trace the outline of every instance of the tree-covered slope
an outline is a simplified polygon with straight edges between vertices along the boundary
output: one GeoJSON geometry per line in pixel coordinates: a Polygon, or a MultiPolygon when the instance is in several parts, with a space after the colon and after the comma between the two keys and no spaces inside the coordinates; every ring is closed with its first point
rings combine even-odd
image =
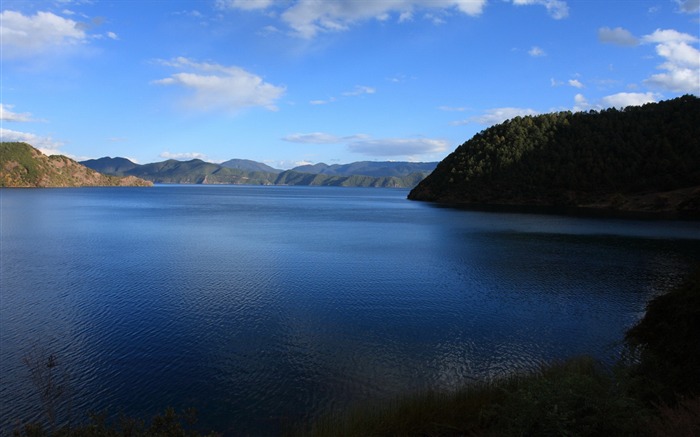
{"type": "Polygon", "coordinates": [[[113,158],[107,157],[96,159],[92,159],[80,162],[80,164],[99,172],[105,174],[118,176],[122,176],[134,168],[138,167],[138,165],[128,159],[119,157],[113,158]]]}
{"type": "Polygon", "coordinates": [[[411,191],[409,199],[451,203],[580,206],[595,206],[634,210],[671,210],[700,211],[700,99],[687,95],[675,99],[621,110],[613,109],[577,113],[565,112],[515,118],[482,131],[460,146],[440,163],[432,174],[411,191]]]}
{"type": "Polygon", "coordinates": [[[223,167],[247,171],[252,172],[259,172],[272,173],[277,174],[282,172],[282,170],[276,169],[263,163],[245,159],[232,159],[219,164],[223,167]]]}
{"type": "Polygon", "coordinates": [[[86,167],[69,158],[59,155],[47,156],[28,144],[19,142],[1,142],[0,147],[0,187],[67,187],[90,186],[149,186],[153,183],[132,176],[126,177],[107,176],[86,167]]]}

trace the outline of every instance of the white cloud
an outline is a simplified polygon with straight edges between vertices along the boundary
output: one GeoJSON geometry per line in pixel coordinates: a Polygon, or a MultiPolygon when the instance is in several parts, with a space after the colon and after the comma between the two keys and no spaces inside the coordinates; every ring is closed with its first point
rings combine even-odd
{"type": "Polygon", "coordinates": [[[320,132],[314,132],[312,133],[296,133],[288,135],[283,138],[284,141],[299,143],[310,144],[335,144],[340,143],[344,140],[342,138],[331,134],[320,132]]]}
{"type": "Polygon", "coordinates": [[[529,55],[533,57],[537,57],[546,56],[546,55],[545,51],[541,48],[537,46],[533,46],[528,52],[529,55]]]}
{"type": "Polygon", "coordinates": [[[580,88],[579,89],[584,87],[583,83],[576,79],[572,79],[568,81],[568,83],[569,85],[576,88],[580,88]]]}
{"type": "Polygon", "coordinates": [[[590,103],[583,94],[576,94],[574,98],[574,104],[573,111],[578,112],[578,111],[599,110],[610,108],[624,108],[628,106],[640,106],[649,103],[657,102],[660,97],[659,95],[651,92],[643,93],[630,93],[622,92],[603,97],[595,104],[590,103]]]}
{"type": "Polygon", "coordinates": [[[591,107],[584,95],[579,93],[575,95],[574,99],[575,103],[573,110],[576,112],[584,111],[590,109],[591,107]]]}
{"type": "Polygon", "coordinates": [[[29,144],[40,150],[43,153],[47,155],[60,154],[59,148],[64,144],[54,140],[50,137],[41,136],[31,133],[16,131],[4,128],[0,128],[0,141],[15,142],[24,142],[29,144]]]}
{"type": "Polygon", "coordinates": [[[638,44],[638,39],[632,35],[629,31],[623,28],[619,27],[612,29],[608,27],[603,27],[598,30],[598,38],[600,42],[608,43],[625,46],[633,46],[638,44]]]}
{"type": "Polygon", "coordinates": [[[532,109],[526,108],[503,107],[501,108],[495,108],[487,110],[481,115],[468,118],[464,120],[453,122],[452,125],[463,125],[471,123],[476,123],[488,126],[494,125],[517,116],[525,116],[538,114],[538,112],[532,109]]]}
{"type": "Polygon", "coordinates": [[[119,38],[117,34],[113,32],[107,32],[106,35],[109,38],[113,40],[118,40],[119,38]]]}
{"type": "Polygon", "coordinates": [[[12,111],[13,105],[7,105],[0,103],[0,120],[8,122],[30,122],[35,121],[30,113],[17,113],[12,111]]]}
{"type": "Polygon", "coordinates": [[[260,77],[237,66],[226,66],[209,63],[199,63],[183,57],[167,61],[160,61],[161,64],[187,71],[174,74],[167,78],[153,81],[152,84],[165,85],[179,85],[192,91],[193,95],[185,101],[187,106],[199,110],[221,110],[229,112],[236,112],[247,107],[262,107],[272,110],[278,110],[275,101],[285,93],[285,88],[267,83],[260,77]]]}
{"type": "Polygon", "coordinates": [[[513,5],[541,5],[545,6],[550,16],[555,19],[560,19],[568,17],[568,6],[566,2],[559,0],[513,0],[513,5]]]}
{"type": "Polygon", "coordinates": [[[700,51],[689,44],[698,42],[698,38],[692,35],[681,33],[673,29],[663,30],[657,29],[654,33],[642,37],[642,43],[654,43],[657,54],[666,60],[657,67],[661,70],[665,70],[665,72],[653,75],[645,81],[646,84],[677,92],[685,92],[700,95],[700,51]]]}
{"type": "Polygon", "coordinates": [[[657,101],[657,98],[655,94],[650,92],[644,93],[626,93],[622,92],[601,98],[601,103],[603,107],[608,107],[623,108],[629,106],[639,106],[648,103],[652,103],[657,101]]]}
{"type": "Polygon", "coordinates": [[[444,140],[421,138],[411,138],[407,139],[397,138],[390,138],[386,139],[370,139],[352,142],[348,145],[348,149],[352,152],[372,156],[382,157],[395,156],[412,156],[443,152],[448,149],[449,143],[444,140]]]}
{"type": "Polygon", "coordinates": [[[87,40],[87,36],[83,28],[75,21],[61,17],[50,12],[38,12],[32,16],[26,16],[19,12],[7,10],[0,13],[0,45],[2,49],[4,58],[16,58],[29,57],[56,50],[57,48],[73,46],[83,43],[87,40]]]}
{"type": "Polygon", "coordinates": [[[687,34],[679,32],[673,29],[666,29],[664,30],[658,29],[651,34],[642,37],[642,41],[646,43],[658,43],[681,42],[690,43],[698,41],[698,38],[692,35],[687,34]]]}
{"type": "Polygon", "coordinates": [[[165,151],[159,154],[160,157],[165,159],[186,160],[198,159],[202,160],[206,160],[207,156],[205,154],[194,152],[172,153],[168,151],[165,151]]]}

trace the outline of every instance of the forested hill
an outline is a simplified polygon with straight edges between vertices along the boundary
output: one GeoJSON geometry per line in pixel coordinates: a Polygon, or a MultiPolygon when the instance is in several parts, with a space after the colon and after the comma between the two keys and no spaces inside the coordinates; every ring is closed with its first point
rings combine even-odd
{"type": "Polygon", "coordinates": [[[534,116],[518,117],[482,131],[460,146],[442,161],[432,173],[410,192],[409,199],[458,204],[489,205],[529,205],[576,206],[638,211],[669,211],[700,212],[700,99],[688,95],[674,99],[641,106],[576,113],[562,112],[534,116]]]}
{"type": "Polygon", "coordinates": [[[106,176],[86,167],[69,158],[59,155],[46,156],[41,152],[28,144],[19,142],[0,142],[0,187],[68,187],[91,186],[149,186],[153,183],[133,176],[124,177],[106,176]]]}

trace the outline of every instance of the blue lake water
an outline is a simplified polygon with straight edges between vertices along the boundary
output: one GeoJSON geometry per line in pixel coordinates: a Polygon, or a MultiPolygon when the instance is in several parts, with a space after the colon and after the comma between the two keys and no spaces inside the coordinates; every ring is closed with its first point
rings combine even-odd
{"type": "Polygon", "coordinates": [[[70,388],[60,401],[60,415],[81,417],[83,411],[109,410],[148,418],[168,406],[197,408],[201,427],[235,435],[273,435],[299,422],[358,403],[379,401],[426,388],[450,390],[466,382],[500,377],[573,355],[590,354],[609,364],[616,359],[624,332],[642,316],[647,301],[676,283],[700,257],[700,222],[639,220],[464,211],[405,200],[407,190],[305,187],[159,186],[151,188],[0,189],[0,421],[6,433],[17,420],[41,419],[40,401],[22,358],[42,351],[55,355],[70,388]]]}

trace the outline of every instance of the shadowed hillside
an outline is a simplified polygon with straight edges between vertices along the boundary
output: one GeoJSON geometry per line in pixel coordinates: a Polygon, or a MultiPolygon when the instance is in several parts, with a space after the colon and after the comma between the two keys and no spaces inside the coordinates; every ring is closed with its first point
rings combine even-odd
{"type": "Polygon", "coordinates": [[[700,213],[700,99],[687,95],[676,99],[635,107],[575,113],[565,112],[515,118],[482,131],[460,146],[440,163],[434,172],[409,193],[409,199],[473,205],[535,205],[588,207],[635,211],[667,211],[700,213]]]}

